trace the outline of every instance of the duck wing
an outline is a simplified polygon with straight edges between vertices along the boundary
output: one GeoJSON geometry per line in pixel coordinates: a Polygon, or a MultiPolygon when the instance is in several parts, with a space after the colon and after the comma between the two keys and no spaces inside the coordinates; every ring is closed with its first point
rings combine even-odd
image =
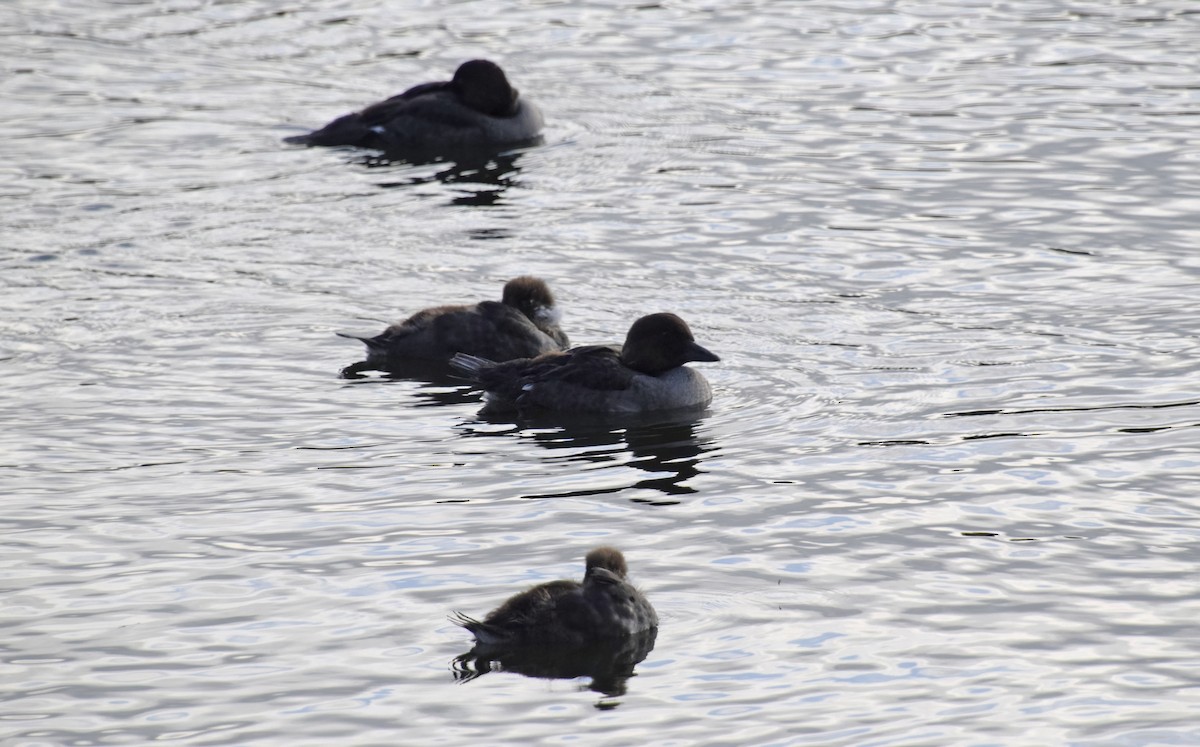
{"type": "Polygon", "coordinates": [[[285,142],[315,146],[338,146],[373,147],[376,143],[378,133],[372,129],[389,121],[413,99],[423,94],[435,92],[446,86],[446,83],[429,83],[416,86],[402,93],[357,111],[336,118],[320,128],[306,134],[284,138],[285,142]]]}
{"type": "Polygon", "coordinates": [[[579,347],[563,352],[550,352],[531,358],[471,366],[469,371],[465,365],[459,368],[467,373],[485,390],[509,401],[527,403],[525,397],[536,390],[576,389],[583,390],[610,390],[627,388],[630,382],[615,350],[611,347],[595,345],[579,347]]]}
{"type": "Polygon", "coordinates": [[[637,401],[636,393],[637,377],[642,376],[622,362],[618,347],[592,346],[570,351],[561,365],[524,376],[519,394],[514,392],[512,401],[521,409],[531,408],[561,411],[596,412],[624,412],[636,409],[637,401]]]}
{"type": "Polygon", "coordinates": [[[574,348],[558,357],[547,356],[535,360],[522,377],[524,392],[529,393],[535,390],[550,388],[593,390],[597,392],[617,392],[631,387],[636,372],[621,362],[619,347],[607,345],[589,345],[574,348]]]}
{"type": "Polygon", "coordinates": [[[456,611],[449,619],[468,630],[482,643],[516,643],[542,639],[552,636],[557,615],[556,609],[562,600],[580,595],[581,583],[570,580],[556,580],[539,585],[513,596],[491,612],[481,621],[456,611]]]}
{"type": "Polygon", "coordinates": [[[448,305],[421,310],[403,321],[392,324],[380,334],[370,337],[338,332],[338,336],[362,341],[367,347],[370,353],[383,354],[390,352],[401,354],[413,354],[418,346],[426,348],[431,346],[439,320],[457,318],[470,314],[473,307],[456,305],[448,305]]]}
{"type": "Polygon", "coordinates": [[[381,337],[386,338],[382,343],[392,346],[420,343],[422,348],[436,353],[436,357],[450,358],[458,353],[501,361],[533,357],[557,347],[555,341],[540,330],[524,314],[499,302],[485,301],[473,306],[445,307],[421,312],[402,323],[389,328],[381,337]]]}
{"type": "Polygon", "coordinates": [[[432,87],[438,84],[426,84],[432,86],[418,95],[410,96],[408,92],[372,105],[357,113],[358,122],[365,128],[382,127],[395,131],[397,135],[403,135],[406,126],[418,126],[424,129],[449,128],[469,128],[478,126],[479,113],[475,112],[464,105],[454,92],[444,87],[432,87]]]}

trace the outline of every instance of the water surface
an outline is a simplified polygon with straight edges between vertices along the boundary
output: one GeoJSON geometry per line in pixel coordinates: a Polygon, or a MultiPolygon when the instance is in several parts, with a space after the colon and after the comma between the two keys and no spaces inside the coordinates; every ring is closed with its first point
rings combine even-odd
{"type": "Polygon", "coordinates": [[[1198,323],[1200,13],[1188,2],[536,3],[52,3],[18,0],[3,7],[0,293],[2,556],[2,742],[15,745],[358,745],[495,743],[885,745],[1200,744],[1200,636],[1196,636],[1200,393],[1198,323]],[[337,377],[362,351],[334,331],[373,331],[426,305],[496,298],[505,279],[527,273],[545,276],[559,295],[573,341],[618,341],[637,315],[674,310],[723,362],[700,366],[717,391],[710,409],[687,419],[625,423],[500,423],[477,418],[478,398],[451,382],[337,377]],[[501,671],[461,677],[467,636],[446,619],[453,609],[479,615],[527,584],[580,574],[583,554],[600,542],[620,546],[663,621],[652,648],[618,689],[589,676],[550,680],[501,671]],[[361,152],[284,147],[279,139],[453,69],[471,57],[495,58],[547,114],[546,144],[477,162],[398,165],[361,152]]]}

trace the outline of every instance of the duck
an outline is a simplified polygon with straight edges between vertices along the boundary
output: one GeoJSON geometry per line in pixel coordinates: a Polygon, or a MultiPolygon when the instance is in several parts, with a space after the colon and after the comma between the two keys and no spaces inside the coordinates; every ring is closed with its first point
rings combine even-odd
{"type": "Polygon", "coordinates": [[[690,328],[677,314],[663,312],[643,316],[632,324],[622,345],[593,345],[545,353],[536,357],[500,362],[463,351],[450,358],[450,368],[486,392],[482,415],[529,410],[590,413],[633,414],[707,406],[713,396],[710,385],[700,373],[683,365],[689,362],[716,362],[721,358],[695,342],[690,328]]]}
{"type": "Polygon", "coordinates": [[[514,595],[492,611],[481,621],[459,612],[453,613],[451,620],[471,633],[479,644],[518,646],[543,644],[574,646],[632,636],[658,627],[657,613],[643,594],[627,580],[627,564],[622,552],[610,545],[593,548],[586,556],[583,582],[565,579],[544,583],[514,595]]]}
{"type": "Polygon", "coordinates": [[[392,97],[336,119],[321,128],[308,133],[284,138],[287,143],[311,146],[352,146],[394,151],[435,151],[449,149],[483,148],[536,142],[544,126],[542,113],[534,103],[520,96],[497,63],[477,58],[460,64],[451,80],[423,83],[392,97]]]}
{"type": "Polygon", "coordinates": [[[564,350],[569,346],[569,339],[559,326],[561,313],[555,304],[554,295],[545,281],[535,276],[518,276],[504,284],[501,301],[487,301],[466,305],[447,305],[424,309],[370,338],[338,331],[339,336],[362,341],[367,347],[367,360],[352,367],[356,370],[399,370],[412,363],[447,363],[455,354],[463,353],[499,361],[533,357],[549,352],[564,350]]]}

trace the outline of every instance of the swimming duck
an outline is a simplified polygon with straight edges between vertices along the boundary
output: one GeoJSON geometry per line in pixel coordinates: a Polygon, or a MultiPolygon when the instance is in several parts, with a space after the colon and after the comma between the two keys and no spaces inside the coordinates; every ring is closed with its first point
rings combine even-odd
{"type": "Polygon", "coordinates": [[[719,357],[696,343],[688,325],[673,313],[657,313],[641,317],[631,326],[623,345],[593,345],[502,363],[467,353],[456,354],[450,361],[450,367],[477,383],[487,394],[482,414],[529,409],[602,413],[639,413],[704,406],[711,400],[711,388],[702,374],[683,365],[692,361],[720,361],[719,357]]]}
{"type": "Polygon", "coordinates": [[[322,128],[309,133],[285,138],[285,142],[314,146],[350,146],[374,148],[390,151],[421,151],[498,146],[536,140],[544,126],[541,112],[533,103],[519,96],[499,66],[489,60],[471,60],[460,65],[451,80],[421,84],[362,110],[337,118],[322,128]]]}
{"type": "Polygon", "coordinates": [[[569,337],[557,326],[560,314],[548,285],[541,278],[522,276],[508,281],[504,287],[501,301],[484,301],[471,305],[450,305],[424,309],[373,337],[364,337],[338,332],[339,336],[361,340],[367,347],[367,360],[354,369],[396,370],[414,361],[446,362],[457,353],[476,355],[499,361],[533,357],[548,352],[566,349],[569,337]]]}
{"type": "Polygon", "coordinates": [[[615,548],[601,545],[587,554],[583,581],[559,580],[544,583],[513,596],[480,621],[457,612],[451,619],[472,633],[479,643],[517,645],[540,644],[574,645],[631,635],[658,627],[657,614],[644,595],[626,580],[627,568],[623,554],[615,548]]]}

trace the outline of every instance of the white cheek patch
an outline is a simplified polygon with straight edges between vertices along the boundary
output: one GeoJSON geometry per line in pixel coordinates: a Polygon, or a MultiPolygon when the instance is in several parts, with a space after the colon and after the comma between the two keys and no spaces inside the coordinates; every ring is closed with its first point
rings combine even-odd
{"type": "Polygon", "coordinates": [[[377,125],[370,128],[371,131],[377,134],[385,134],[385,128],[381,125],[377,125]]]}
{"type": "Polygon", "coordinates": [[[538,306],[534,315],[538,321],[550,324],[558,324],[562,317],[562,310],[555,306],[548,307],[544,306],[538,306]]]}
{"type": "Polygon", "coordinates": [[[531,384],[527,384],[522,387],[522,391],[524,392],[528,392],[533,391],[535,385],[531,384]]]}

